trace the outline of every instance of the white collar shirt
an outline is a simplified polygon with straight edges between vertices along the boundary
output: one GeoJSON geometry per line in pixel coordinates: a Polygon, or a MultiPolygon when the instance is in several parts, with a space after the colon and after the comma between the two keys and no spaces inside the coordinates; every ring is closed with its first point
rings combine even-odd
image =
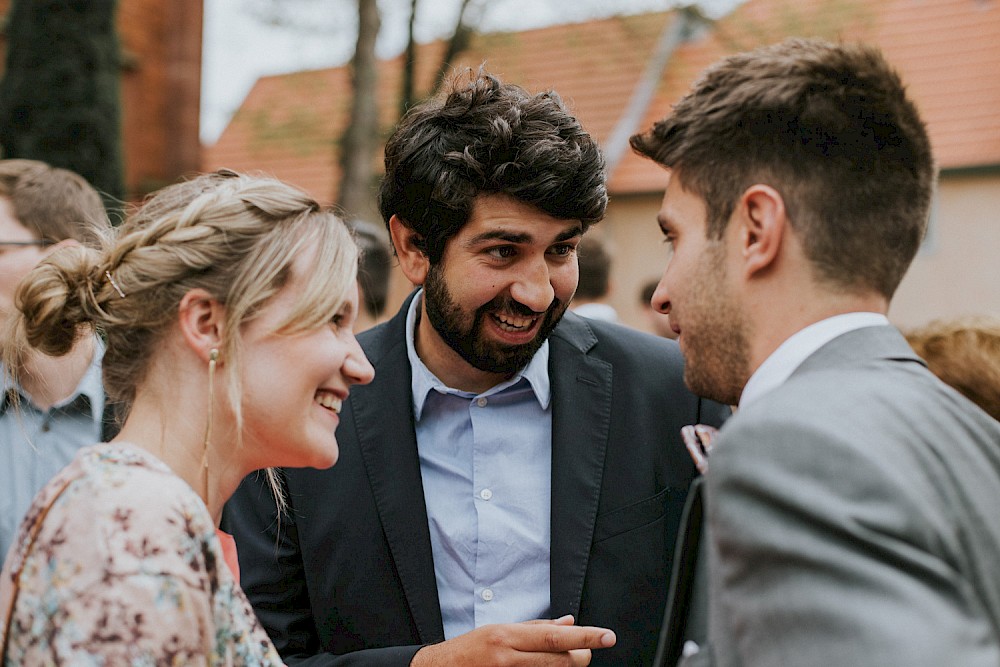
{"type": "Polygon", "coordinates": [[[848,332],[866,327],[888,325],[889,321],[884,315],[872,312],[853,312],[830,317],[803,328],[784,341],[754,372],[745,386],[739,401],[739,408],[744,409],[765,394],[783,384],[808,357],[832,340],[848,332]]]}

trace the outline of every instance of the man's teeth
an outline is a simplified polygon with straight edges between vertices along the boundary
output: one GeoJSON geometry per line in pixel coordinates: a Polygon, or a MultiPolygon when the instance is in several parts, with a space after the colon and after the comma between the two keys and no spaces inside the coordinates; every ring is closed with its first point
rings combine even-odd
{"type": "Polygon", "coordinates": [[[528,318],[515,316],[513,315],[506,314],[502,315],[494,315],[495,319],[502,325],[509,328],[517,330],[528,328],[534,324],[536,318],[528,318]]]}
{"type": "Polygon", "coordinates": [[[342,404],[342,400],[333,394],[326,392],[316,392],[315,400],[318,404],[339,414],[342,404]]]}

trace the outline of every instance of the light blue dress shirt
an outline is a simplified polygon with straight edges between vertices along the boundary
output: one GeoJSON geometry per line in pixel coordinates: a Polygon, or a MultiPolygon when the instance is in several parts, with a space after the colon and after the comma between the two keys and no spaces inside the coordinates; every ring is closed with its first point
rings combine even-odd
{"type": "Polygon", "coordinates": [[[98,340],[95,345],[94,357],[74,393],[68,398],[44,411],[38,409],[19,386],[11,384],[4,368],[0,366],[0,488],[0,558],[4,558],[17,534],[18,528],[35,495],[50,479],[73,459],[80,448],[99,442],[105,401],[101,373],[101,362],[104,350],[103,344],[98,340]],[[16,408],[10,399],[12,391],[21,396],[16,408]]]}
{"type": "Polygon", "coordinates": [[[486,624],[515,622],[549,617],[550,597],[551,415],[547,341],[539,350],[525,369],[510,379],[478,395],[449,388],[430,372],[415,352],[414,334],[422,293],[413,299],[406,319],[407,349],[412,371],[412,391],[418,450],[445,638],[450,639],[486,624]]]}

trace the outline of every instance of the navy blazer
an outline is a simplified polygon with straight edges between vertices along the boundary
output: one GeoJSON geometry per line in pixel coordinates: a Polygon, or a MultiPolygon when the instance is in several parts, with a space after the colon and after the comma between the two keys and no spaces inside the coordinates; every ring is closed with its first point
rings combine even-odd
{"type": "MultiPolygon", "coordinates": [[[[376,371],[372,384],[354,387],[343,408],[337,435],[341,458],[331,470],[291,469],[282,471],[290,510],[279,519],[262,474],[248,476],[226,508],[223,526],[237,538],[243,588],[279,651],[290,664],[333,665],[407,665],[420,646],[444,640],[414,427],[410,371],[404,334],[405,318],[412,294],[392,320],[358,336],[376,371]]],[[[678,433],[682,425],[694,423],[721,424],[730,408],[692,396],[683,385],[682,358],[676,343],[616,325],[582,318],[568,311],[550,337],[550,375],[552,391],[551,617],[573,614],[580,624],[606,626],[617,632],[617,646],[594,652],[593,665],[638,665],[651,663],[663,614],[679,521],[694,468],[678,433]]]]}

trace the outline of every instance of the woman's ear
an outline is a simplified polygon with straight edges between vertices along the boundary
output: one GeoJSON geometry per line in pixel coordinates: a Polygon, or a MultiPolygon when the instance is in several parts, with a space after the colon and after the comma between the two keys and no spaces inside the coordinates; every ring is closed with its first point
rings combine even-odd
{"type": "Polygon", "coordinates": [[[748,278],[772,267],[780,255],[788,221],[782,195],[769,185],[756,184],[749,187],[742,195],[738,204],[737,219],[740,224],[740,246],[745,274],[748,278]]]}
{"type": "Polygon", "coordinates": [[[398,256],[400,268],[413,285],[424,285],[430,266],[423,237],[409,227],[398,216],[393,215],[390,219],[389,224],[392,242],[398,256]]]}
{"type": "Polygon", "coordinates": [[[208,362],[213,349],[217,350],[221,347],[223,330],[225,325],[225,307],[215,299],[204,289],[196,288],[188,291],[182,298],[178,309],[180,330],[186,343],[203,361],[208,362]]]}

